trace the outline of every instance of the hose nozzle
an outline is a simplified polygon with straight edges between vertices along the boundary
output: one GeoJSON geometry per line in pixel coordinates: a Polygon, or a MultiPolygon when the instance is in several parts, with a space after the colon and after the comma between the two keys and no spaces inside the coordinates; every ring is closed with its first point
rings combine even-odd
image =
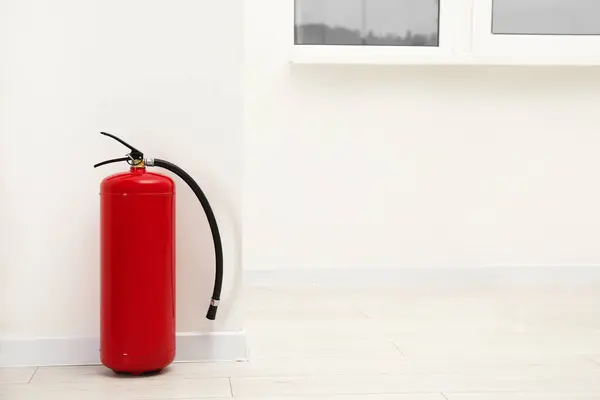
{"type": "Polygon", "coordinates": [[[206,315],[206,318],[210,320],[215,320],[218,308],[219,303],[220,301],[219,300],[211,299],[211,302],[208,311],[206,315]]]}

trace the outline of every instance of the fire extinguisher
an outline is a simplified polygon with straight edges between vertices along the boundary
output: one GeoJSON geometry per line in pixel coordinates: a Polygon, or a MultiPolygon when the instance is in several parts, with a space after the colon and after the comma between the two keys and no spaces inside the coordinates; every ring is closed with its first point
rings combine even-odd
{"type": "Polygon", "coordinates": [[[215,319],[220,299],[223,274],[223,255],[221,239],[216,219],[208,200],[200,187],[189,174],[175,164],[161,159],[145,158],[143,153],[114,135],[102,132],[105,136],[111,137],[131,150],[125,157],[107,160],[96,164],[94,168],[116,162],[128,162],[131,170],[106,177],[101,183],[100,192],[101,215],[100,219],[101,239],[101,322],[100,352],[102,364],[118,373],[141,374],[160,371],[174,361],[175,353],[175,183],[167,176],[147,171],[147,167],[161,167],[180,177],[192,190],[200,202],[208,220],[214,245],[216,267],[213,293],[206,317],[210,320],[215,319]]]}

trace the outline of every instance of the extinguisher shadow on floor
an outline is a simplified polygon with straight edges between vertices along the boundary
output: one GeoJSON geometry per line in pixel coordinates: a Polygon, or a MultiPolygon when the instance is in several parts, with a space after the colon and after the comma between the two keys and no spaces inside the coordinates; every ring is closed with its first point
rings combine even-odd
{"type": "Polygon", "coordinates": [[[105,178],[101,184],[100,246],[101,250],[101,296],[100,347],[101,363],[116,372],[138,375],[162,370],[174,361],[176,348],[175,299],[176,270],[175,265],[175,182],[166,175],[146,171],[148,167],[161,167],[178,176],[189,186],[202,206],[209,224],[215,252],[215,277],[213,291],[206,317],[210,320],[215,320],[220,301],[223,279],[223,248],[217,220],[208,199],[200,187],[186,171],[171,162],[161,159],[145,158],[143,153],[116,136],[102,132],[130,149],[126,156],[97,163],[95,167],[117,162],[127,162],[130,167],[129,171],[115,174],[105,178]]]}

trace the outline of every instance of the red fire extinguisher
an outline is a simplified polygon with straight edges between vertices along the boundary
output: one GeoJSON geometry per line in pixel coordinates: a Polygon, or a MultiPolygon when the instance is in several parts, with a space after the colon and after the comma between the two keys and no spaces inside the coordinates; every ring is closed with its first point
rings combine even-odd
{"type": "Polygon", "coordinates": [[[215,319],[220,299],[223,273],[223,256],[221,239],[216,219],[208,200],[199,186],[189,174],[174,164],[161,159],[145,158],[143,153],[119,138],[109,133],[101,132],[123,144],[131,150],[125,157],[108,160],[94,165],[95,168],[109,163],[126,162],[130,165],[130,170],[107,177],[102,181],[100,190],[101,214],[100,220],[101,238],[101,325],[100,352],[102,364],[118,373],[140,374],[158,372],[173,362],[176,350],[175,345],[175,185],[172,179],[164,175],[148,172],[147,167],[161,167],[177,175],[192,189],[202,206],[208,220],[214,244],[216,265],[214,289],[206,317],[211,320],[215,319]]]}

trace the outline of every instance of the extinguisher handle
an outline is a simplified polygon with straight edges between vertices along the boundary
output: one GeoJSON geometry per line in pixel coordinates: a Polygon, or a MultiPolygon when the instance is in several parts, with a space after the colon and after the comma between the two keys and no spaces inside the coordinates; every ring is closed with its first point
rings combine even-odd
{"type": "Polygon", "coordinates": [[[131,160],[130,159],[129,157],[120,157],[122,158],[111,159],[95,164],[94,167],[95,168],[108,164],[113,163],[127,161],[131,160]]]}

